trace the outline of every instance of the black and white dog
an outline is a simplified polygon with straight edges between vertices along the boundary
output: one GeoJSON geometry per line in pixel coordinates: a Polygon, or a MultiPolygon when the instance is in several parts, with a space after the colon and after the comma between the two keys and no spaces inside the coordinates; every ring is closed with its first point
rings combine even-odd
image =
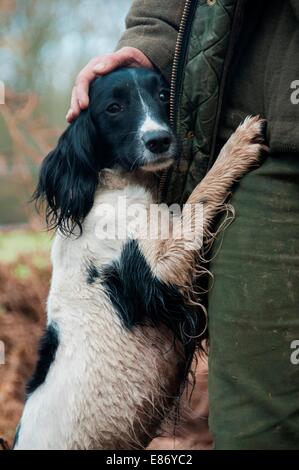
{"type": "MultiPolygon", "coordinates": [[[[206,317],[193,295],[192,286],[202,235],[208,234],[213,217],[221,209],[233,182],[246,173],[251,165],[257,162],[262,146],[260,118],[249,118],[241,125],[222,150],[214,166],[192,194],[188,202],[192,209],[186,215],[190,223],[184,233],[179,230],[184,213],[173,221],[171,235],[166,239],[135,236],[128,228],[136,215],[130,208],[133,203],[144,209],[149,219],[150,206],[156,202],[156,172],[171,165],[178,155],[178,141],[168,123],[169,87],[156,71],[137,69],[121,69],[94,81],[90,91],[90,106],[62,135],[55,150],[48,155],[43,164],[35,199],[46,201],[48,224],[57,228],[52,251],[53,274],[48,303],[48,324],[42,344],[35,374],[28,387],[28,396],[15,441],[14,449],[123,449],[144,448],[171,407],[185,379],[196,345],[196,340],[205,328],[206,317]],[[104,238],[99,236],[97,226],[103,206],[112,208],[105,216],[107,224],[115,224],[127,235],[104,238]],[[204,220],[199,229],[195,223],[195,205],[200,203],[204,206],[204,220]],[[121,212],[117,211],[120,199],[126,203],[121,212]],[[186,231],[195,230],[195,237],[191,239],[186,231]]],[[[169,215],[165,207],[162,216],[169,215]]]]}

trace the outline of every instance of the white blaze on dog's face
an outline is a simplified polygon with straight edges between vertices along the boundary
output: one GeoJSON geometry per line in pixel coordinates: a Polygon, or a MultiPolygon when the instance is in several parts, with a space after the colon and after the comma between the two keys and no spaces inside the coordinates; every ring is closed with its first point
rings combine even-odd
{"type": "MultiPolygon", "coordinates": [[[[172,163],[177,149],[175,139],[168,122],[165,122],[161,115],[150,108],[150,103],[146,103],[146,97],[142,97],[143,91],[136,79],[136,87],[140,101],[140,106],[142,110],[142,119],[139,131],[140,138],[144,145],[144,149],[142,151],[144,162],[144,169],[148,171],[157,171],[169,167],[172,163]]],[[[169,92],[167,88],[159,92],[159,99],[165,103],[169,103],[169,92]]]]}
{"type": "Polygon", "coordinates": [[[90,110],[92,119],[98,131],[101,141],[101,149],[104,149],[105,161],[100,162],[106,167],[118,166],[127,171],[131,171],[139,167],[149,171],[156,171],[170,166],[178,155],[178,141],[169,123],[169,103],[170,93],[169,86],[160,73],[152,70],[127,68],[117,70],[106,76],[101,77],[94,82],[91,88],[90,110]]]}

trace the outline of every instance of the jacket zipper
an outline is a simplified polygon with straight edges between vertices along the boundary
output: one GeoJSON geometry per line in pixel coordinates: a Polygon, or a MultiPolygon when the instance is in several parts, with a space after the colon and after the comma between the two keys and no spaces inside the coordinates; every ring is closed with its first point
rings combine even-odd
{"type": "Polygon", "coordinates": [[[219,93],[218,104],[215,123],[214,129],[212,137],[210,156],[210,161],[208,166],[208,170],[210,169],[215,161],[217,155],[216,155],[217,133],[218,135],[219,126],[223,105],[225,91],[227,82],[227,78],[237,40],[240,36],[240,32],[243,24],[244,18],[245,5],[250,0],[236,0],[236,4],[233,18],[231,30],[231,34],[224,63],[221,81],[219,89],[219,93]]]}
{"type": "MultiPolygon", "coordinates": [[[[177,106],[179,98],[179,73],[184,57],[182,57],[182,52],[188,38],[186,38],[186,32],[189,24],[191,30],[191,25],[189,20],[191,12],[195,11],[195,7],[197,6],[197,0],[186,0],[183,11],[178,34],[174,54],[171,77],[170,90],[170,123],[172,128],[176,130],[177,124],[177,106]]],[[[163,200],[165,193],[166,185],[166,181],[169,174],[169,170],[165,170],[162,174],[160,179],[158,193],[159,203],[163,200]]]]}

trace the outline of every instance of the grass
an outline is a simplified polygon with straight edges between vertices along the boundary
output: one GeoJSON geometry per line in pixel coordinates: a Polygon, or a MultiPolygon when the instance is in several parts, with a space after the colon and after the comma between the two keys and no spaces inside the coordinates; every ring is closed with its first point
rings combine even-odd
{"type": "MultiPolygon", "coordinates": [[[[34,264],[40,265],[45,263],[45,256],[40,255],[49,255],[51,244],[51,235],[44,232],[36,232],[24,230],[16,230],[14,231],[0,233],[0,262],[13,262],[19,258],[19,256],[31,254],[34,258],[34,264]]],[[[26,272],[19,272],[20,276],[26,276],[26,272]]],[[[19,271],[23,271],[21,267],[19,271]]]]}

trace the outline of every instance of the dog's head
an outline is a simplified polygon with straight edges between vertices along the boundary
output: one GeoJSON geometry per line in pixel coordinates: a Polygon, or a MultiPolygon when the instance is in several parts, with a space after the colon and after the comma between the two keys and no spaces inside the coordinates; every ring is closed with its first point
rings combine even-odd
{"type": "Polygon", "coordinates": [[[129,172],[142,168],[148,171],[158,171],[171,165],[178,153],[177,140],[169,124],[169,86],[159,73],[151,70],[127,68],[118,70],[95,80],[90,86],[90,105],[66,130],[60,138],[57,147],[46,157],[41,168],[39,182],[34,196],[36,200],[44,199],[48,207],[47,220],[50,225],[69,231],[81,224],[93,205],[95,192],[99,182],[99,173],[104,168],[120,168],[129,172]]]}

